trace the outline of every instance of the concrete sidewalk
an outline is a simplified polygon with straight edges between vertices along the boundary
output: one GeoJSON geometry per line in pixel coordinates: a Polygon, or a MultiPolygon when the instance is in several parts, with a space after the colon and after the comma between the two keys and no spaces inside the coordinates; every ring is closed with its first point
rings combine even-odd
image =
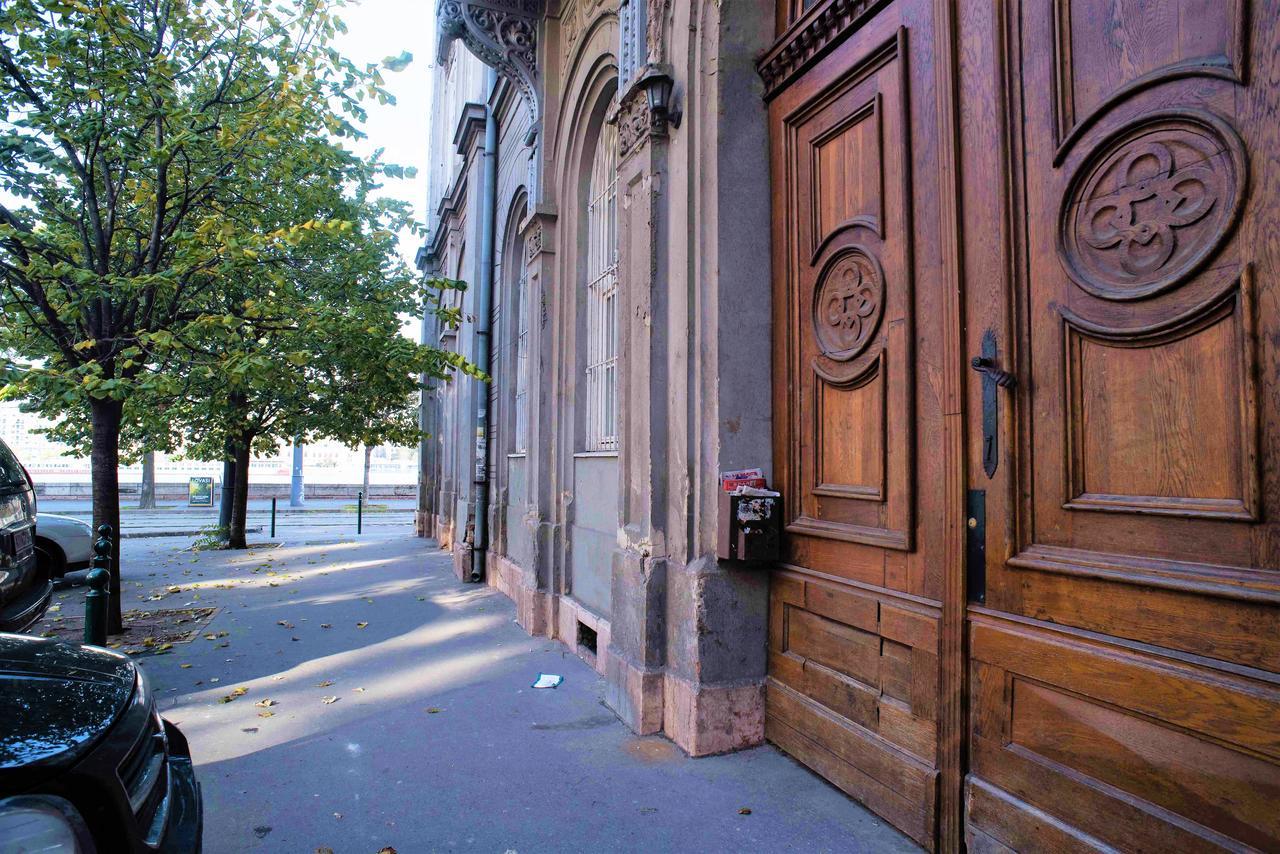
{"type": "Polygon", "coordinates": [[[179,724],[191,742],[206,800],[205,851],[370,852],[392,845],[401,854],[431,851],[915,851],[909,840],[772,747],[692,761],[662,737],[636,738],[602,703],[602,685],[594,671],[555,642],[528,637],[515,623],[511,602],[488,588],[464,585],[452,579],[448,558],[421,539],[387,536],[352,542],[321,541],[239,553],[180,553],[177,541],[126,541],[131,566],[155,571],[141,588],[126,585],[130,599],[177,587],[158,607],[218,606],[221,610],[195,640],[141,661],[160,692],[165,715],[179,724]],[[530,685],[539,672],[563,674],[559,689],[533,690],[530,685]]]}

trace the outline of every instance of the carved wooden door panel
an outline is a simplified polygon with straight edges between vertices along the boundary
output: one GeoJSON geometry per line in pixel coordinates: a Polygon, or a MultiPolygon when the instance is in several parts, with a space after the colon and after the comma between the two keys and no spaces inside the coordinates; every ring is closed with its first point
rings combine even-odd
{"type": "Polygon", "coordinates": [[[1004,109],[1006,180],[992,187],[991,205],[1002,208],[1009,248],[1006,280],[968,278],[968,348],[1014,376],[1012,387],[974,373],[968,395],[972,526],[981,537],[970,549],[970,733],[965,825],[971,849],[1060,851],[1103,847],[1150,851],[1280,849],[1280,197],[1278,6],[1264,0],[1036,0],[991,4],[970,4],[998,41],[988,79],[1004,109]],[[984,404],[998,409],[984,429],[984,404]]]}
{"type": "Polygon", "coordinates": [[[830,51],[808,69],[791,69],[786,38],[761,64],[769,91],[774,206],[775,380],[774,398],[775,480],[787,498],[786,555],[772,579],[766,730],[768,738],[932,849],[938,813],[939,637],[942,562],[939,457],[924,451],[937,443],[942,415],[934,389],[918,381],[918,365],[938,362],[936,107],[933,103],[931,2],[848,4],[844,34],[802,24],[791,31],[791,39],[830,51]]]}

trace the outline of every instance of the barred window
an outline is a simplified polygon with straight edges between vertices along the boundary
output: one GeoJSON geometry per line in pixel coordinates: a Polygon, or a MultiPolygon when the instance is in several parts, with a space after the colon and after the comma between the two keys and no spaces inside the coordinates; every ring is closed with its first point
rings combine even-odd
{"type": "Polygon", "coordinates": [[[587,224],[588,233],[586,270],[587,274],[586,447],[590,451],[618,449],[617,406],[618,343],[616,189],[617,134],[614,126],[606,124],[601,130],[594,155],[588,195],[587,224]]]}
{"type": "MultiPolygon", "coordinates": [[[[515,289],[517,303],[515,399],[514,403],[515,421],[515,453],[527,453],[528,439],[529,334],[529,282],[527,274],[522,272],[515,289]]],[[[519,244],[522,250],[523,257],[523,244],[519,244]]]]}

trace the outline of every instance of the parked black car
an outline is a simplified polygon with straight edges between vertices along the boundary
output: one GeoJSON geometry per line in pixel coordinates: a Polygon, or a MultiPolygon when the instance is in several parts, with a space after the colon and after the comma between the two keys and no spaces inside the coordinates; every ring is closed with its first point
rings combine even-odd
{"type": "Polygon", "coordinates": [[[0,851],[104,852],[200,852],[203,807],[186,739],[175,726],[161,718],[144,673],[128,657],[103,648],[14,634],[0,634],[0,851]]]}
{"type": "Polygon", "coordinates": [[[15,632],[26,631],[42,617],[52,596],[52,580],[39,566],[35,550],[36,502],[34,487],[27,473],[7,446],[0,440],[0,631],[15,632]]]}

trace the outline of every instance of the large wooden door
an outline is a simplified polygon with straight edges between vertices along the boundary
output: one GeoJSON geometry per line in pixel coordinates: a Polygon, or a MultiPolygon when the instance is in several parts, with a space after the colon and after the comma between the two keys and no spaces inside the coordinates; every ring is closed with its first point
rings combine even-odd
{"type": "Polygon", "coordinates": [[[967,402],[969,508],[978,539],[969,549],[969,744],[965,799],[967,840],[974,850],[1060,851],[1106,847],[1134,851],[1280,849],[1280,160],[1280,15],[1268,0],[982,0],[964,4],[962,112],[973,117],[965,129],[966,335],[970,353],[1013,375],[1002,387],[973,372],[967,402]]]}
{"type": "Polygon", "coordinates": [[[786,557],[772,577],[766,731],[769,739],[878,812],[926,847],[935,846],[940,794],[940,642],[944,561],[942,440],[943,410],[937,372],[942,352],[936,105],[934,91],[932,2],[899,0],[893,3],[849,3],[839,18],[810,6],[761,66],[769,88],[774,209],[775,335],[775,479],[787,498],[786,557]]]}

